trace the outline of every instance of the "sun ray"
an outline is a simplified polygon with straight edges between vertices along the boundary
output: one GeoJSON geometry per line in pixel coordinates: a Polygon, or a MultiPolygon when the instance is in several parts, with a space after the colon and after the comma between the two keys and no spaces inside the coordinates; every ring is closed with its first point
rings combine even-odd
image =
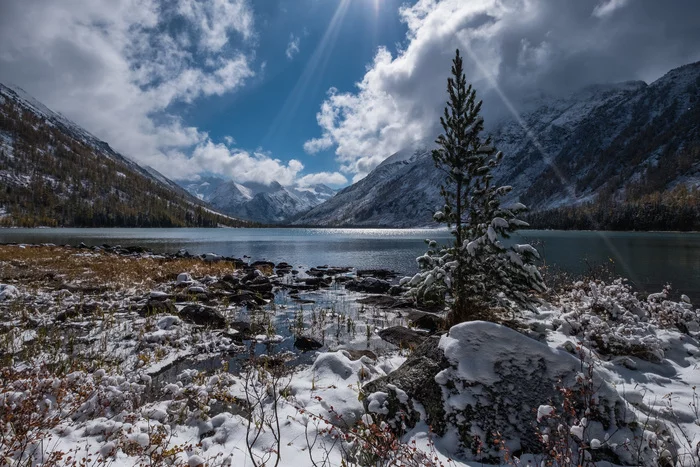
{"type": "Polygon", "coordinates": [[[277,115],[271,124],[263,139],[262,144],[277,133],[281,127],[291,120],[301,104],[306,93],[313,81],[320,80],[327,66],[338,38],[341,26],[346,15],[352,0],[340,0],[332,18],[323,36],[305,67],[303,72],[277,115]]]}

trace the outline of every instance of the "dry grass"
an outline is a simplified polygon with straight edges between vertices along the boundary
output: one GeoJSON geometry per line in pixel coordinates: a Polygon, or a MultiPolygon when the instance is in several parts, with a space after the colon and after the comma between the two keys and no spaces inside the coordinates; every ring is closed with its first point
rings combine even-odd
{"type": "Polygon", "coordinates": [[[14,245],[0,245],[0,282],[49,282],[78,283],[84,286],[127,286],[136,285],[150,286],[169,280],[174,280],[179,273],[188,272],[194,276],[202,276],[206,275],[221,276],[232,272],[237,268],[233,262],[206,262],[197,258],[158,259],[154,258],[128,257],[106,252],[96,252],[63,247],[29,246],[24,248],[14,245]]]}

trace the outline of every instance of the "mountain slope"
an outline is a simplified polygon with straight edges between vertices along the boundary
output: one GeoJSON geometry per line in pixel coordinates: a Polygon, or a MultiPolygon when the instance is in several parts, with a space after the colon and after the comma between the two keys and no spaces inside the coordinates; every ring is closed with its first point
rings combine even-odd
{"type": "Polygon", "coordinates": [[[193,195],[209,203],[218,211],[243,219],[265,223],[280,223],[301,213],[305,212],[331,198],[336,192],[330,188],[320,184],[305,188],[285,187],[276,182],[266,185],[252,182],[238,183],[213,177],[209,177],[195,182],[182,182],[183,186],[193,195]]]}
{"type": "Polygon", "coordinates": [[[152,169],[147,170],[112,150],[109,145],[59,114],[53,112],[18,88],[11,88],[0,84],[0,224],[8,226],[139,226],[146,227],[244,225],[240,221],[214,212],[204,204],[152,169]]]}
{"type": "MultiPolygon", "coordinates": [[[[513,186],[512,200],[519,199],[536,211],[545,211],[564,206],[573,206],[603,198],[622,203],[632,201],[631,197],[670,190],[679,184],[700,185],[700,114],[700,62],[673,70],[650,85],[639,81],[588,87],[565,98],[541,96],[528,102],[520,116],[521,121],[505,119],[490,127],[496,147],[504,153],[504,160],[494,175],[496,182],[513,186]]],[[[399,227],[425,226],[432,223],[432,213],[443,204],[438,188],[444,177],[434,166],[430,154],[424,151],[405,150],[386,160],[364,179],[342,191],[332,200],[317,207],[296,220],[297,225],[376,225],[399,227]]]]}

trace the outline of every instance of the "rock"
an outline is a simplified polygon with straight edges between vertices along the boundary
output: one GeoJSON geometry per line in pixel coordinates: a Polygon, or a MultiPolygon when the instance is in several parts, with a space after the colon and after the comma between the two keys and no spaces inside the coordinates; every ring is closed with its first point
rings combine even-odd
{"type": "MultiPolygon", "coordinates": [[[[581,369],[581,361],[563,350],[556,349],[501,325],[476,321],[453,326],[448,335],[428,337],[397,370],[364,386],[366,409],[384,414],[388,421],[400,411],[405,413],[404,421],[410,429],[420,418],[419,412],[413,405],[414,401],[421,404],[426,423],[441,437],[449,431],[457,434],[460,451],[475,453],[481,448],[484,461],[499,459],[500,452],[494,437],[498,431],[500,439],[516,441],[509,449],[526,453],[539,453],[543,449],[533,426],[538,426],[537,413],[539,407],[545,405],[561,406],[561,392],[556,389],[558,385],[575,388],[581,369]]],[[[605,452],[593,451],[594,460],[603,456],[614,464],[636,465],[633,452],[626,447],[625,440],[642,438],[643,424],[636,420],[633,409],[608,381],[609,377],[605,369],[594,368],[591,385],[596,391],[596,409],[588,415],[587,436],[598,439],[606,439],[610,448],[605,452]]]]}
{"type": "Polygon", "coordinates": [[[207,253],[202,255],[203,260],[207,262],[212,262],[219,261],[223,258],[221,256],[214,253],[207,253]]]}
{"type": "Polygon", "coordinates": [[[138,246],[129,246],[125,248],[126,251],[133,254],[133,253],[142,254],[147,252],[147,251],[144,247],[138,246]]]}
{"type": "Polygon", "coordinates": [[[178,285],[187,284],[191,284],[194,282],[190,274],[188,273],[180,273],[177,277],[176,284],[178,285]]]}
{"type": "Polygon", "coordinates": [[[262,272],[257,269],[252,269],[245,275],[241,278],[241,282],[244,283],[248,283],[259,277],[265,276],[262,272]]]}
{"type": "Polygon", "coordinates": [[[144,316],[150,316],[160,314],[168,314],[172,315],[177,313],[177,309],[171,300],[164,300],[160,298],[150,299],[142,308],[139,312],[139,315],[144,316]]]}
{"type": "Polygon", "coordinates": [[[0,284],[0,301],[10,300],[18,298],[20,294],[19,293],[18,289],[14,286],[6,284],[0,284]]]}
{"type": "Polygon", "coordinates": [[[382,279],[386,279],[395,277],[398,275],[393,271],[382,269],[367,269],[363,270],[357,270],[357,277],[373,277],[382,279]]]}
{"type": "Polygon", "coordinates": [[[303,352],[319,349],[319,348],[323,347],[323,343],[311,337],[305,336],[297,336],[295,339],[294,346],[303,352]]]}
{"type": "Polygon", "coordinates": [[[182,322],[179,317],[170,315],[171,316],[165,316],[159,319],[156,325],[159,329],[166,330],[170,329],[173,326],[178,325],[182,322]]]}
{"type": "Polygon", "coordinates": [[[197,304],[191,304],[186,306],[179,312],[179,316],[186,322],[206,326],[218,328],[223,328],[226,323],[224,316],[215,309],[213,308],[197,304]]]}
{"type": "Polygon", "coordinates": [[[229,324],[228,328],[231,332],[228,335],[232,338],[238,340],[246,340],[251,338],[252,336],[262,332],[261,326],[257,325],[250,325],[252,324],[247,322],[241,321],[235,321],[230,323],[229,324]]]}
{"type": "Polygon", "coordinates": [[[445,329],[446,325],[446,322],[444,318],[436,314],[416,310],[412,310],[407,312],[407,315],[410,325],[417,328],[425,329],[431,332],[439,331],[445,329]]]}
{"type": "Polygon", "coordinates": [[[349,290],[363,293],[384,294],[391,288],[391,284],[387,281],[371,277],[360,280],[356,279],[348,282],[345,287],[349,290]]]}
{"type": "Polygon", "coordinates": [[[400,296],[404,294],[407,290],[406,288],[398,285],[393,285],[395,286],[391,286],[388,292],[389,295],[394,296],[400,296]]]}
{"type": "Polygon", "coordinates": [[[379,336],[384,340],[403,349],[416,349],[427,337],[425,333],[418,332],[402,326],[396,326],[384,329],[383,329],[378,332],[379,336]]]}
{"type": "Polygon", "coordinates": [[[222,277],[220,281],[229,284],[233,286],[236,286],[240,284],[240,279],[231,274],[227,274],[222,277]]]}
{"type": "Polygon", "coordinates": [[[164,300],[171,297],[170,296],[169,294],[165,292],[154,290],[155,291],[151,291],[149,295],[150,299],[160,300],[164,300]]]}

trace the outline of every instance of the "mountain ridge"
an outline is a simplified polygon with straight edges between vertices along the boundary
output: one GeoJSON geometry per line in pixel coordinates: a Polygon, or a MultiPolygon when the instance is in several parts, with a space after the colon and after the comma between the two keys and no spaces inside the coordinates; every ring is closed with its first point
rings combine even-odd
{"type": "MultiPolygon", "coordinates": [[[[659,167],[672,165],[687,152],[700,145],[700,62],[673,69],[651,84],[638,81],[588,86],[565,97],[539,96],[530,100],[518,118],[502,118],[489,127],[495,146],[504,153],[503,162],[494,173],[495,182],[515,188],[507,201],[522,201],[535,211],[543,211],[592,202],[603,196],[624,202],[630,184],[649,179],[659,167]]],[[[434,225],[432,213],[444,204],[438,191],[444,177],[435,167],[428,151],[405,149],[389,157],[365,178],[339,192],[336,197],[295,219],[295,225],[415,227],[434,225]]],[[[700,160],[694,159],[682,172],[668,175],[661,190],[672,189],[679,181],[694,186],[700,185],[700,160]]]]}

